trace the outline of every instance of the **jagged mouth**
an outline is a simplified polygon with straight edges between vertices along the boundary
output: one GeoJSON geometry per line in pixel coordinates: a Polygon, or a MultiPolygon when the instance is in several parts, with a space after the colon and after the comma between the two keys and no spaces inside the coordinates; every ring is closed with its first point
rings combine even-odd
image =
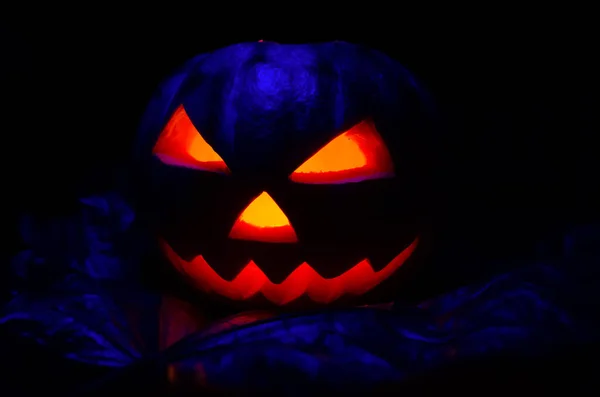
{"type": "Polygon", "coordinates": [[[417,237],[383,268],[378,271],[374,270],[368,259],[364,259],[348,270],[334,278],[325,278],[318,273],[306,262],[301,264],[280,283],[273,283],[254,261],[249,261],[236,277],[232,281],[227,281],[217,274],[201,255],[189,261],[182,259],[164,240],[160,241],[161,248],[172,265],[191,280],[194,285],[206,293],[213,293],[237,301],[247,300],[258,294],[262,294],[265,298],[274,304],[280,306],[285,305],[306,294],[315,303],[326,304],[334,301],[343,295],[360,295],[364,294],[388,278],[401,267],[413,253],[420,239],[417,237]]]}

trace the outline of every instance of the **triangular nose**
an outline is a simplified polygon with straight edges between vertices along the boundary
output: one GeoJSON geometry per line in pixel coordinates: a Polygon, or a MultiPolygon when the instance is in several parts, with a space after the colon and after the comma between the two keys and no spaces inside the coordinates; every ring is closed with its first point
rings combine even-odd
{"type": "Polygon", "coordinates": [[[298,241],[295,231],[285,214],[267,192],[263,192],[258,196],[244,209],[235,222],[229,234],[229,238],[243,240],[277,243],[294,243],[298,241]]]}

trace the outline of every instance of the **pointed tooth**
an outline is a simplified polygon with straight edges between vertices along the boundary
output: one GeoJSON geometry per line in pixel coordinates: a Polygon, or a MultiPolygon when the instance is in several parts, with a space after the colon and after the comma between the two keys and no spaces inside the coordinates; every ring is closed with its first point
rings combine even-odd
{"type": "Polygon", "coordinates": [[[227,281],[231,281],[241,272],[251,259],[247,253],[242,250],[236,250],[229,247],[219,246],[221,247],[214,247],[202,255],[210,267],[222,278],[227,281]]]}
{"type": "Polygon", "coordinates": [[[241,293],[241,299],[247,299],[258,293],[263,286],[268,280],[264,274],[253,261],[250,261],[236,277],[232,283],[231,283],[235,290],[241,293]]]}
{"type": "Polygon", "coordinates": [[[367,257],[372,267],[376,272],[381,270],[390,263],[390,261],[400,253],[408,244],[391,244],[387,243],[389,244],[384,244],[376,248],[369,250],[367,257]]]}
{"type": "Polygon", "coordinates": [[[317,247],[310,250],[307,254],[307,258],[306,262],[319,274],[324,278],[329,279],[339,276],[351,268],[362,259],[360,254],[356,252],[350,252],[346,249],[340,249],[321,247],[317,247]]]}
{"type": "Polygon", "coordinates": [[[320,276],[308,265],[304,263],[298,267],[280,284],[268,283],[263,286],[262,291],[266,298],[279,305],[286,304],[294,300],[307,293],[309,285],[313,283],[315,279],[319,280],[320,276]]]}
{"type": "Polygon", "coordinates": [[[400,235],[394,235],[394,238],[388,238],[373,244],[366,249],[367,255],[372,267],[376,272],[382,270],[386,266],[398,255],[405,249],[412,244],[418,234],[414,233],[405,232],[400,235]]]}
{"type": "Polygon", "coordinates": [[[257,265],[272,283],[278,284],[282,282],[296,269],[305,261],[301,257],[300,249],[297,245],[281,244],[264,244],[256,243],[252,249],[252,258],[257,265]]]}
{"type": "Polygon", "coordinates": [[[187,242],[176,239],[162,238],[161,236],[159,239],[162,243],[166,243],[170,248],[172,250],[176,253],[178,257],[186,261],[192,261],[195,257],[199,255],[198,249],[197,245],[193,246],[187,242]]]}

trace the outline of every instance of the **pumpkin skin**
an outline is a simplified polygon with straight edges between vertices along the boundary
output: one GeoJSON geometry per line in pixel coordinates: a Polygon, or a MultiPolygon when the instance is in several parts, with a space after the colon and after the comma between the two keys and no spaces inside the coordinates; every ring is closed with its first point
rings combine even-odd
{"type": "MultiPolygon", "coordinates": [[[[192,59],[162,85],[145,112],[136,146],[138,208],[159,236],[160,246],[168,261],[189,283],[202,292],[232,302],[243,302],[251,306],[316,306],[372,302],[393,294],[397,272],[412,256],[419,242],[419,135],[423,119],[423,103],[419,87],[403,67],[379,52],[344,42],[298,45],[259,42],[238,44],[192,59]],[[354,149],[370,139],[362,153],[374,168],[360,178],[314,169],[306,175],[297,171],[339,136],[358,131],[354,149]],[[240,225],[245,209],[262,215],[259,201],[264,201],[287,220],[287,237],[278,239],[281,233],[255,227],[253,231],[240,225]],[[196,139],[212,157],[195,162],[185,139],[196,139]]],[[[329,158],[348,159],[350,148],[338,146],[339,157],[329,153],[329,158]]]]}

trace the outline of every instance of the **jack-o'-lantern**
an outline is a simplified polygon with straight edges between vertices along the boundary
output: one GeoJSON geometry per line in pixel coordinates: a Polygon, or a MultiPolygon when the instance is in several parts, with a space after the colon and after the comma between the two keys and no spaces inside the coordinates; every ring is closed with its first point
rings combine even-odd
{"type": "Polygon", "coordinates": [[[297,45],[260,42],[235,45],[193,59],[163,85],[146,112],[137,143],[137,156],[140,208],[156,232],[165,258],[189,283],[203,293],[239,302],[259,302],[285,307],[297,302],[318,305],[365,301],[371,293],[387,283],[411,257],[419,245],[418,198],[415,172],[420,154],[415,144],[422,116],[419,89],[408,72],[382,53],[343,42],[297,45]]]}

